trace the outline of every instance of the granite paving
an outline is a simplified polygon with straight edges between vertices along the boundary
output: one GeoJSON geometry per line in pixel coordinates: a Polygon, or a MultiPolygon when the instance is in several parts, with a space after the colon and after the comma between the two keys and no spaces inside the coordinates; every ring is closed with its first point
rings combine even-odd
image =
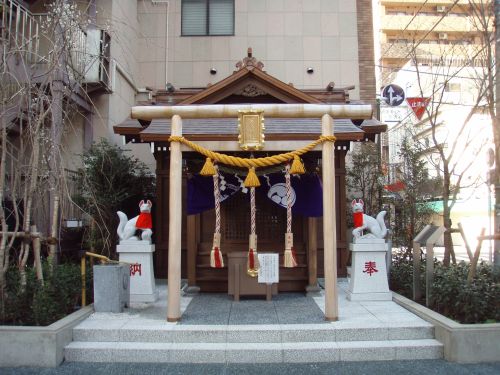
{"type": "Polygon", "coordinates": [[[339,320],[335,322],[327,322],[324,318],[325,298],[322,289],[315,297],[309,297],[302,293],[281,293],[273,297],[271,301],[267,301],[263,298],[241,298],[239,302],[235,302],[228,294],[208,293],[201,293],[195,296],[181,295],[181,321],[177,323],[166,323],[167,299],[167,287],[165,281],[157,281],[157,288],[159,292],[159,300],[153,303],[139,303],[125,309],[123,313],[94,313],[81,324],[80,328],[96,328],[108,330],[118,330],[126,328],[153,327],[160,325],[164,328],[171,325],[188,327],[193,325],[226,326],[253,325],[285,326],[290,325],[317,324],[322,325],[329,324],[339,328],[357,328],[361,325],[365,328],[386,328],[392,325],[403,325],[409,329],[414,325],[420,327],[430,325],[420,318],[392,301],[350,301],[345,297],[348,286],[347,279],[338,279],[338,292],[339,320]]]}
{"type": "Polygon", "coordinates": [[[227,294],[200,294],[194,297],[189,304],[183,314],[180,324],[185,325],[200,325],[204,324],[217,325],[248,325],[263,324],[267,325],[274,324],[310,324],[325,323],[324,314],[312,298],[299,293],[283,293],[273,297],[271,302],[261,299],[250,298],[242,299],[238,302],[234,302],[227,294]]]}
{"type": "Polygon", "coordinates": [[[205,364],[155,363],[88,363],[66,362],[57,368],[0,368],[0,374],[5,375],[78,375],[83,374],[102,375],[109,375],[166,374],[171,375],[178,374],[188,375],[192,374],[217,375],[253,375],[257,374],[262,375],[287,374],[285,375],[321,374],[350,375],[355,374],[378,375],[396,374],[419,375],[500,375],[500,362],[477,364],[462,364],[452,363],[442,360],[418,360],[416,361],[375,361],[353,362],[288,363],[245,364],[235,363],[205,364]]]}

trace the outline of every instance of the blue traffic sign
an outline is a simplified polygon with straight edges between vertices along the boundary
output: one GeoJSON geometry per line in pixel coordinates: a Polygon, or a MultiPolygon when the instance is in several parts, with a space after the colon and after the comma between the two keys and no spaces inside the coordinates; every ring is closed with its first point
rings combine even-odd
{"type": "Polygon", "coordinates": [[[405,98],[405,94],[403,89],[399,86],[394,84],[390,84],[390,85],[385,86],[382,91],[382,97],[388,105],[393,106],[398,106],[403,102],[405,98]]]}

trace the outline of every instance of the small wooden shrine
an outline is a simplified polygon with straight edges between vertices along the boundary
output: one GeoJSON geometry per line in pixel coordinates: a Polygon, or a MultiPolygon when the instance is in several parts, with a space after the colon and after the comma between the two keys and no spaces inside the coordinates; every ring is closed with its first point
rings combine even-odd
{"type": "MultiPolygon", "coordinates": [[[[334,124],[335,217],[337,274],[345,277],[349,254],[346,238],[346,182],[345,157],[350,148],[351,142],[371,140],[386,129],[385,125],[372,118],[370,105],[350,102],[348,91],[353,87],[337,88],[332,82],[323,90],[300,90],[265,73],[263,64],[251,55],[250,49],[248,56],[236,64],[237,69],[232,75],[204,89],[174,89],[156,92],[152,102],[142,103],[157,114],[144,114],[143,107],[133,113],[133,117],[114,127],[115,133],[122,135],[127,142],[149,142],[157,163],[157,192],[155,206],[155,275],[159,278],[167,278],[169,237],[169,192],[171,155],[170,151],[172,126],[171,112],[168,116],[157,115],[164,106],[173,106],[182,118],[182,137],[212,151],[244,158],[261,158],[299,149],[322,137],[322,118],[316,114],[315,108],[328,108],[334,124]],[[238,115],[225,116],[216,111],[235,108],[238,104],[242,108],[264,108],[264,144],[260,147],[243,148],[239,141],[238,115]],[[207,116],[191,115],[201,105],[207,116]],[[213,105],[214,111],[206,110],[213,105]]],[[[228,268],[214,268],[210,263],[216,220],[214,208],[188,216],[187,188],[191,177],[198,174],[204,165],[207,157],[182,144],[182,193],[179,198],[182,204],[181,275],[188,280],[188,285],[200,287],[202,292],[227,292],[228,268]]],[[[324,277],[323,217],[294,215],[292,227],[294,249],[297,263],[296,267],[280,267],[279,291],[301,291],[317,286],[317,277],[324,277]]],[[[224,262],[230,252],[248,251],[251,226],[249,195],[240,191],[220,204],[220,247],[224,262]]],[[[281,265],[285,247],[284,239],[287,223],[287,209],[257,195],[255,218],[259,252],[279,252],[281,265]]],[[[322,145],[300,156],[307,174],[323,177],[325,165],[322,161],[322,145]]],[[[220,173],[245,180],[247,169],[218,164],[220,173]]],[[[256,172],[262,182],[263,176],[283,172],[285,163],[279,166],[258,168],[256,172]]]]}

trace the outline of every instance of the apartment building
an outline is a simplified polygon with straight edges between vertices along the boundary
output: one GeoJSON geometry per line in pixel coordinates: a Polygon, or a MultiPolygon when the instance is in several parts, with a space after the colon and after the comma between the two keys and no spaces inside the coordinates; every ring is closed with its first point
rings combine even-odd
{"type": "Polygon", "coordinates": [[[376,60],[378,67],[378,86],[382,87],[391,83],[401,86],[407,98],[421,98],[428,102],[428,110],[417,117],[407,100],[397,107],[392,107],[381,101],[381,119],[388,124],[389,129],[384,138],[384,153],[388,166],[387,183],[397,183],[399,164],[398,149],[403,136],[410,137],[425,149],[423,156],[427,161],[431,175],[442,176],[443,166],[435,147],[443,147],[454,171],[452,181],[460,187],[459,201],[455,207],[454,223],[460,221],[478,233],[482,225],[488,228],[488,205],[487,198],[490,193],[487,178],[488,169],[486,157],[492,141],[491,126],[487,113],[480,107],[487,102],[483,85],[488,59],[484,53],[489,31],[494,30],[488,2],[474,1],[413,1],[381,0],[377,2],[375,19],[377,44],[376,60]]]}

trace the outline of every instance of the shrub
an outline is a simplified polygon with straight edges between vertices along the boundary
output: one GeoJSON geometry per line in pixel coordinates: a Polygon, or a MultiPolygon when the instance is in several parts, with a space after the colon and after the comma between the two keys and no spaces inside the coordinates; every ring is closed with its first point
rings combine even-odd
{"type": "MultiPolygon", "coordinates": [[[[392,265],[390,270],[389,281],[390,289],[408,298],[413,298],[413,259],[411,254],[405,251],[393,253],[392,265]]],[[[420,272],[422,283],[422,289],[423,297],[425,297],[425,258],[421,260],[421,272],[420,272]]]]}
{"type": "Polygon", "coordinates": [[[500,321],[500,284],[496,283],[494,279],[492,266],[485,263],[478,264],[476,276],[470,284],[467,283],[467,276],[469,269],[469,264],[462,262],[458,264],[445,267],[440,262],[436,267],[432,290],[433,296],[432,306],[433,310],[462,323],[479,323],[493,320],[500,321]]]}
{"type": "Polygon", "coordinates": [[[137,199],[152,198],[155,191],[155,179],[145,164],[138,159],[128,156],[124,150],[117,146],[110,143],[105,138],[94,144],[82,156],[82,167],[77,171],[76,184],[81,187],[80,192],[77,196],[73,197],[75,201],[92,219],[92,224],[88,232],[84,234],[85,246],[111,258],[114,254],[116,242],[116,229],[118,222],[117,210],[127,211],[125,206],[132,201],[135,214],[138,201],[137,199]]]}
{"type": "Polygon", "coordinates": [[[81,290],[81,282],[80,269],[77,264],[69,264],[54,265],[52,275],[48,271],[48,265],[44,263],[44,285],[40,284],[36,279],[34,270],[30,268],[27,271],[27,284],[23,289],[21,286],[19,272],[17,268],[11,267],[7,273],[7,283],[5,303],[5,310],[0,316],[0,320],[2,324],[20,325],[48,325],[73,312],[78,306],[81,290]]]}
{"type": "MultiPolygon", "coordinates": [[[[478,323],[496,321],[500,321],[500,284],[496,282],[493,273],[493,268],[490,264],[482,263],[478,265],[476,276],[470,284],[466,283],[470,264],[463,262],[446,267],[440,262],[434,260],[434,278],[432,286],[432,299],[430,308],[437,312],[461,323],[478,323]]],[[[413,264],[410,258],[396,254],[393,260],[390,276],[390,289],[409,298],[413,298],[413,264]]],[[[421,264],[422,292],[425,298],[425,260],[421,264]]]]}

